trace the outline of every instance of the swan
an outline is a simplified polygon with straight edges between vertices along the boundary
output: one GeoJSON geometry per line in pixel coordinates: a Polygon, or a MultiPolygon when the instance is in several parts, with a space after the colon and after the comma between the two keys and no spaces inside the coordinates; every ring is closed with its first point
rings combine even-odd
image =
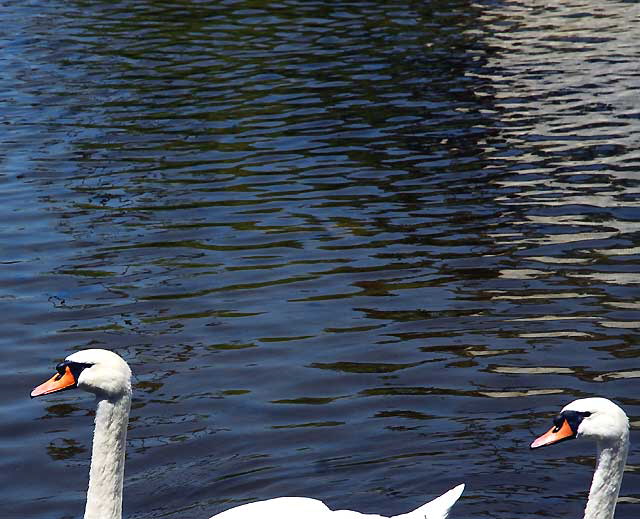
{"type": "MultiPolygon", "coordinates": [[[[124,468],[127,428],[132,395],[131,371],[127,363],[114,352],[101,349],[87,349],[72,354],[56,366],[56,374],[32,390],[31,398],[38,397],[65,390],[77,388],[95,394],[97,403],[89,480],[84,519],[121,519],[124,468]]],[[[384,517],[345,510],[332,510],[320,500],[302,497],[280,497],[262,501],[244,504],[218,514],[209,519],[254,519],[258,517],[266,519],[375,519],[384,517]]],[[[454,503],[458,500],[464,489],[464,484],[460,484],[439,497],[406,514],[394,516],[394,519],[445,519],[454,503]]]]}
{"type": "Polygon", "coordinates": [[[617,500],[621,484],[629,446],[629,419],[621,408],[610,400],[599,397],[593,397],[576,400],[566,405],[554,419],[552,428],[531,443],[530,448],[535,449],[575,438],[593,439],[597,445],[596,466],[584,514],[584,519],[613,519],[617,500]]]}

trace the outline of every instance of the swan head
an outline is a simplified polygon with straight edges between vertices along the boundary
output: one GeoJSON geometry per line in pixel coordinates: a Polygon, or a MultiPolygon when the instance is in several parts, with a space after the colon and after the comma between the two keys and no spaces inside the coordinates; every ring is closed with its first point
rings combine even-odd
{"type": "Polygon", "coordinates": [[[576,400],[565,406],[553,421],[554,425],[551,429],[536,439],[530,446],[533,449],[576,438],[592,439],[598,442],[617,442],[628,436],[629,422],[627,415],[620,407],[608,399],[597,397],[576,400]]]}
{"type": "Polygon", "coordinates": [[[113,352],[101,349],[87,349],[72,354],[56,366],[57,373],[47,381],[33,389],[31,393],[32,398],[74,388],[82,389],[98,396],[111,399],[120,397],[131,393],[131,371],[128,365],[120,356],[113,352]]]}

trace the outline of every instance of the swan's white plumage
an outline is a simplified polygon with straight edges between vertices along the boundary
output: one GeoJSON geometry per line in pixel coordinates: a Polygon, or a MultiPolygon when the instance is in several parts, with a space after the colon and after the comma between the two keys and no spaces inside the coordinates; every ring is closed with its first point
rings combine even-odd
{"type": "MultiPolygon", "coordinates": [[[[77,387],[96,395],[97,404],[89,483],[84,519],[121,519],[123,478],[127,427],[131,401],[131,370],[125,361],[115,353],[99,349],[90,349],[77,352],[67,357],[66,362],[82,365],[76,381],[77,387]]],[[[301,497],[281,497],[258,502],[245,504],[217,514],[210,519],[385,519],[378,515],[370,515],[347,510],[332,510],[320,500],[301,497]]],[[[446,519],[450,509],[462,493],[465,485],[459,485],[441,496],[406,514],[394,516],[394,519],[446,519]]],[[[51,384],[55,385],[59,376],[33,390],[32,396],[40,396],[63,388],[51,389],[51,384]],[[47,391],[37,391],[47,383],[47,391]]]]}
{"type": "MultiPolygon", "coordinates": [[[[385,516],[373,514],[364,514],[359,512],[347,510],[332,510],[321,501],[309,498],[291,497],[282,497],[250,503],[236,507],[211,517],[210,519],[248,519],[257,517],[285,519],[390,519],[385,516]]],[[[406,514],[394,516],[391,519],[446,519],[451,508],[460,497],[464,489],[464,484],[460,484],[437,498],[406,514]]]]}
{"type": "Polygon", "coordinates": [[[122,498],[127,429],[131,400],[131,371],[127,363],[115,353],[99,349],[90,349],[77,352],[67,357],[67,361],[90,365],[81,371],[77,381],[78,388],[94,393],[97,400],[92,454],[84,519],[122,519],[122,498]]]}
{"type": "Polygon", "coordinates": [[[240,519],[252,517],[276,517],[280,519],[287,519],[295,517],[316,517],[331,511],[323,502],[316,499],[300,497],[280,497],[272,499],[244,504],[222,512],[209,519],[240,519]]]}
{"type": "Polygon", "coordinates": [[[600,397],[591,397],[576,400],[566,405],[561,411],[574,411],[591,413],[589,417],[584,418],[580,424],[577,433],[578,438],[592,439],[597,442],[612,443],[619,443],[628,440],[629,422],[628,418],[624,411],[616,404],[610,400],[600,397]]]}
{"type": "Polygon", "coordinates": [[[66,361],[82,364],[91,365],[80,373],[78,380],[78,388],[95,394],[99,397],[118,398],[131,395],[131,371],[128,365],[120,356],[113,352],[101,349],[88,349],[79,351],[66,357],[66,361]]]}
{"type": "Polygon", "coordinates": [[[585,511],[584,519],[613,519],[621,484],[628,452],[629,440],[629,419],[621,408],[609,400],[602,398],[589,398],[575,401],[565,407],[565,410],[590,411],[591,415],[583,419],[578,429],[577,438],[595,439],[597,447],[596,465],[585,511]]]}

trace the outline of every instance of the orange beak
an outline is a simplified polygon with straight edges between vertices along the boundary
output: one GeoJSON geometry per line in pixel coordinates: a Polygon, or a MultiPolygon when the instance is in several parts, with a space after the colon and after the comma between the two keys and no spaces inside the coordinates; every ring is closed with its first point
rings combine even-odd
{"type": "Polygon", "coordinates": [[[76,387],[77,383],[76,379],[69,366],[65,366],[65,370],[63,374],[58,373],[42,384],[33,389],[31,393],[31,398],[49,394],[67,389],[70,389],[76,387]]]}
{"type": "Polygon", "coordinates": [[[559,428],[555,426],[532,442],[529,448],[533,449],[549,445],[568,439],[574,438],[575,434],[566,419],[565,419],[559,428]]]}

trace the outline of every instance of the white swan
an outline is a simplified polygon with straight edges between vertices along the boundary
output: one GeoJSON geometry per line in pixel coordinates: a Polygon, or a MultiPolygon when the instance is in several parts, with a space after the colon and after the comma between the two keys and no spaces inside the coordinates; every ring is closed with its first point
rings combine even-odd
{"type": "MultiPolygon", "coordinates": [[[[35,388],[31,393],[32,398],[68,389],[78,388],[95,394],[97,404],[88,491],[84,519],[122,519],[122,495],[126,438],[131,399],[131,370],[125,361],[115,353],[99,349],[89,349],[74,353],[56,367],[57,372],[52,378],[35,388]]],[[[344,510],[333,511],[321,501],[309,498],[293,497],[281,497],[239,506],[216,515],[210,519],[254,519],[258,517],[266,519],[374,519],[383,517],[344,510]]],[[[437,498],[406,514],[394,516],[395,519],[446,519],[450,509],[460,496],[465,487],[461,484],[437,498]]]]}
{"type": "Polygon", "coordinates": [[[553,421],[554,426],[531,444],[531,450],[574,438],[584,438],[594,440],[597,445],[597,453],[596,466],[583,519],[613,519],[617,500],[622,480],[629,444],[629,421],[623,410],[613,402],[604,398],[595,397],[576,400],[565,406],[553,421]]]}

